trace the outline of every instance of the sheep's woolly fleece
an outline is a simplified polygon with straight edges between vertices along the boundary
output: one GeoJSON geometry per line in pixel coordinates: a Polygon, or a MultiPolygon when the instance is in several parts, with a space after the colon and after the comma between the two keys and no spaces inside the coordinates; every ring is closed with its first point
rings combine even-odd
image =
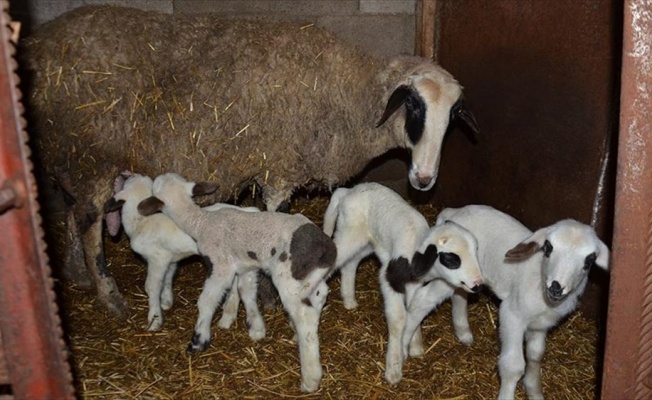
{"type": "Polygon", "coordinates": [[[82,7],[48,23],[23,43],[22,60],[32,86],[27,101],[31,109],[31,127],[45,166],[84,201],[95,197],[109,198],[111,181],[120,170],[128,169],[152,176],[173,170],[191,180],[218,180],[221,186],[215,201],[227,200],[253,184],[283,193],[305,185],[331,186],[358,174],[369,160],[399,145],[389,126],[374,127],[383,109],[389,82],[397,82],[399,73],[424,64],[424,59],[408,56],[390,64],[367,56],[318,27],[256,21],[219,20],[216,16],[169,15],[118,7],[82,7]]]}

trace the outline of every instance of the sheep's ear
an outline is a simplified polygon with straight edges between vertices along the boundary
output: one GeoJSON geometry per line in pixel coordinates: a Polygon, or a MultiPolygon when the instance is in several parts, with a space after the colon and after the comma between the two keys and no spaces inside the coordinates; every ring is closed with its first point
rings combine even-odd
{"type": "Polygon", "coordinates": [[[104,205],[105,219],[106,225],[110,235],[113,237],[117,235],[120,229],[121,223],[121,219],[120,210],[126,200],[116,200],[115,197],[111,197],[104,205]]]}
{"type": "Polygon", "coordinates": [[[474,115],[464,106],[464,101],[461,97],[451,108],[450,115],[450,120],[459,119],[463,121],[476,135],[480,133],[479,127],[476,120],[474,115]]]}
{"type": "Polygon", "coordinates": [[[125,202],[126,201],[122,199],[120,200],[116,200],[115,197],[112,197],[105,203],[104,208],[104,214],[108,213],[117,211],[117,210],[121,209],[125,202]]]}
{"type": "Polygon", "coordinates": [[[411,266],[413,277],[417,279],[426,274],[433,266],[438,256],[438,250],[436,245],[430,244],[426,249],[424,253],[419,252],[415,253],[412,259],[411,266]]]}
{"type": "Polygon", "coordinates": [[[594,263],[600,268],[605,270],[609,270],[609,266],[610,252],[607,246],[600,240],[598,240],[599,253],[594,263]]]}
{"type": "Polygon", "coordinates": [[[194,185],[192,189],[192,197],[197,196],[210,194],[216,191],[218,187],[218,183],[212,182],[199,182],[194,185]]]}
{"type": "Polygon", "coordinates": [[[165,204],[162,200],[154,196],[150,196],[139,203],[137,208],[139,212],[142,216],[148,216],[160,211],[161,211],[165,204]]]}
{"type": "Polygon", "coordinates": [[[548,228],[541,228],[513,248],[507,251],[505,255],[505,260],[508,262],[518,262],[527,259],[541,249],[548,233],[548,228]]]}
{"type": "Polygon", "coordinates": [[[402,85],[397,88],[393,92],[387,102],[386,107],[382,116],[378,123],[377,122],[376,127],[379,127],[385,123],[389,118],[392,115],[404,104],[407,98],[411,95],[413,91],[410,87],[405,85],[402,85]]]}

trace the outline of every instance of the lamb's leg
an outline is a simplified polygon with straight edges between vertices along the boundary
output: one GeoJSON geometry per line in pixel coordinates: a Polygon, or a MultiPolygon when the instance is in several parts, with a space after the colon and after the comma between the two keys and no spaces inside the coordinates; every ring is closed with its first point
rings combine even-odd
{"type": "Polygon", "coordinates": [[[380,281],[381,291],[383,295],[386,321],[388,326],[388,340],[386,357],[385,378],[389,384],[396,384],[402,379],[402,368],[404,359],[406,355],[403,351],[402,340],[406,324],[407,311],[405,307],[403,294],[395,292],[384,277],[387,266],[382,266],[380,274],[380,281]]]}
{"type": "Polygon", "coordinates": [[[238,310],[240,301],[240,296],[238,292],[239,279],[237,275],[234,279],[233,283],[226,300],[222,308],[222,315],[218,323],[218,327],[224,329],[229,329],[237,317],[238,310]]]}
{"type": "Polygon", "coordinates": [[[147,276],[145,284],[145,290],[148,296],[148,306],[149,306],[147,323],[148,322],[148,331],[155,331],[161,328],[163,320],[161,305],[162,291],[164,286],[164,282],[170,260],[160,260],[153,258],[149,258],[148,260],[147,276]]]}
{"type": "Polygon", "coordinates": [[[420,329],[423,319],[433,310],[450,296],[452,292],[451,287],[446,283],[440,280],[435,280],[429,284],[418,288],[415,292],[409,305],[406,320],[405,332],[402,338],[402,345],[404,354],[408,352],[412,356],[419,356],[423,354],[423,343],[421,342],[420,350],[415,336],[420,335],[420,329]],[[416,343],[417,347],[413,348],[416,343]]]}
{"type": "Polygon", "coordinates": [[[498,399],[507,400],[514,399],[516,387],[518,382],[524,374],[525,366],[525,362],[523,352],[523,343],[525,331],[525,327],[518,315],[511,310],[509,305],[504,300],[499,310],[501,350],[498,365],[499,372],[501,383],[498,399]]]}
{"type": "Polygon", "coordinates": [[[473,335],[468,320],[468,293],[461,289],[456,289],[451,299],[452,305],[452,320],[455,333],[459,341],[466,345],[471,345],[473,342],[473,335]]]}
{"type": "Polygon", "coordinates": [[[308,299],[301,299],[292,294],[300,291],[300,287],[294,287],[286,282],[275,282],[278,288],[281,300],[295,329],[299,348],[301,369],[301,391],[306,392],[313,392],[318,389],[322,375],[322,367],[320,363],[320,355],[318,329],[321,310],[328,292],[328,288],[324,282],[319,283],[308,299]]]}
{"type": "MultiPolygon", "coordinates": [[[[223,298],[226,292],[233,284],[235,276],[235,268],[225,263],[221,264],[213,264],[212,272],[205,282],[204,287],[197,303],[199,312],[192,339],[187,349],[188,352],[202,351],[206,350],[210,343],[210,326],[216,309],[223,298]]],[[[206,262],[211,262],[207,259],[206,262]]]]}
{"type": "Polygon", "coordinates": [[[526,358],[527,360],[525,373],[523,381],[527,394],[528,400],[537,399],[543,399],[543,396],[541,382],[541,361],[546,345],[546,331],[527,331],[525,336],[526,344],[526,358]]]}
{"type": "Polygon", "coordinates": [[[106,306],[108,310],[114,314],[123,317],[128,306],[120,293],[114,278],[112,277],[107,269],[104,254],[102,243],[102,234],[103,218],[98,208],[94,213],[89,213],[84,217],[89,223],[86,229],[82,229],[82,240],[87,268],[88,268],[97,288],[98,298],[102,304],[106,306]]]}
{"type": "Polygon", "coordinates": [[[344,228],[334,233],[334,240],[337,250],[336,268],[340,269],[341,279],[340,290],[345,309],[353,309],[357,308],[358,304],[355,297],[355,279],[358,266],[361,260],[365,257],[371,254],[373,250],[365,238],[358,235],[344,228]]]}
{"type": "Polygon", "coordinates": [[[241,275],[239,278],[238,290],[246,311],[246,319],[250,338],[254,340],[259,340],[264,338],[266,333],[264,321],[260,313],[256,300],[258,277],[258,271],[254,270],[241,275]]]}
{"type": "Polygon", "coordinates": [[[173,289],[172,287],[174,278],[179,264],[175,263],[170,263],[165,274],[161,296],[161,308],[164,310],[168,310],[172,307],[174,299],[173,289]]]}

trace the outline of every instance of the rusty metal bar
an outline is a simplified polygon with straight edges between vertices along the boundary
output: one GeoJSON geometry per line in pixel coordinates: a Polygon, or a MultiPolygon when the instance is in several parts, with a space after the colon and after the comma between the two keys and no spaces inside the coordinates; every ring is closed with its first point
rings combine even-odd
{"type": "Polygon", "coordinates": [[[9,19],[7,12],[8,3],[2,0],[0,12],[0,197],[2,201],[0,214],[0,326],[3,350],[14,398],[47,399],[59,399],[74,398],[71,371],[66,359],[62,334],[45,247],[36,198],[36,187],[32,171],[20,99],[13,46],[10,42],[9,19]]]}
{"type": "Polygon", "coordinates": [[[620,126],[612,265],[606,345],[602,390],[602,399],[652,399],[652,175],[652,0],[629,0],[625,2],[621,86],[620,126]]]}

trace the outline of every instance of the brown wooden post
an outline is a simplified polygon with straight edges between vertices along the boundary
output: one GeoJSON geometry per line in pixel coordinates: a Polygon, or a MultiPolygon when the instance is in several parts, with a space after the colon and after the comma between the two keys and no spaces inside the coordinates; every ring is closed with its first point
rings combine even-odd
{"type": "Polygon", "coordinates": [[[619,145],[611,280],[602,394],[602,399],[652,399],[652,46],[652,2],[648,0],[629,0],[625,2],[624,12],[619,145]]]}
{"type": "Polygon", "coordinates": [[[425,58],[434,59],[435,53],[435,40],[436,34],[435,30],[436,16],[436,10],[437,0],[419,0],[417,4],[417,25],[415,54],[425,58]]]}

